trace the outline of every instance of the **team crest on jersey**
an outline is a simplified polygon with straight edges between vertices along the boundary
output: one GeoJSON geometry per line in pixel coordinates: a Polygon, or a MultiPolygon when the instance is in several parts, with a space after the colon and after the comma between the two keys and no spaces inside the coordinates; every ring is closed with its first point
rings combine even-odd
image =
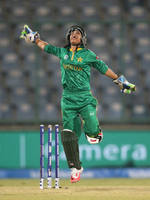
{"type": "Polygon", "coordinates": [[[81,58],[81,57],[77,59],[79,61],[77,62],[82,62],[83,58],[81,58]]]}
{"type": "Polygon", "coordinates": [[[68,59],[68,55],[65,55],[64,58],[66,61],[68,59]]]}

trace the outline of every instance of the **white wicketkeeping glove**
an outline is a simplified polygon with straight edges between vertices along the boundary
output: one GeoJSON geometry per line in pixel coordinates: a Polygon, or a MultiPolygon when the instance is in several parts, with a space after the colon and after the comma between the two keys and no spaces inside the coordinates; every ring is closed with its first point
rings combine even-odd
{"type": "Polygon", "coordinates": [[[26,39],[25,40],[26,42],[35,43],[36,39],[40,38],[40,36],[38,32],[34,32],[27,26],[29,25],[24,25],[24,29],[22,30],[20,38],[26,39]]]}
{"type": "Polygon", "coordinates": [[[113,80],[114,83],[118,85],[119,85],[120,88],[122,93],[128,94],[132,94],[130,93],[136,90],[136,89],[135,85],[127,81],[127,79],[122,75],[117,79],[113,80]]]}

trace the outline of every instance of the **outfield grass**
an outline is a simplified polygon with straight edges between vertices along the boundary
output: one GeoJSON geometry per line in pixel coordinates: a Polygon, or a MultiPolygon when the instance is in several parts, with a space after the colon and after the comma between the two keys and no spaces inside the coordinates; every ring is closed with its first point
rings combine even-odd
{"type": "Polygon", "coordinates": [[[49,189],[39,190],[39,180],[35,179],[0,179],[0,200],[80,200],[136,200],[150,200],[150,179],[123,179],[117,178],[119,179],[83,179],[78,183],[71,184],[69,180],[65,179],[66,180],[61,180],[61,184],[62,188],[58,189],[49,189]]]}

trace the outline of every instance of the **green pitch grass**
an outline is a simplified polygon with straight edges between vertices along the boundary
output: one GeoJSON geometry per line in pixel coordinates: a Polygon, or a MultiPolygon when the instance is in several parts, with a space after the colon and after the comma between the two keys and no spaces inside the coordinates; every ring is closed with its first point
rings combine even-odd
{"type": "Polygon", "coordinates": [[[61,180],[61,184],[62,188],[58,189],[49,189],[39,190],[39,180],[35,179],[0,179],[0,200],[150,200],[150,179],[123,179],[117,178],[119,179],[83,179],[78,183],[71,184],[69,179],[61,180]]]}

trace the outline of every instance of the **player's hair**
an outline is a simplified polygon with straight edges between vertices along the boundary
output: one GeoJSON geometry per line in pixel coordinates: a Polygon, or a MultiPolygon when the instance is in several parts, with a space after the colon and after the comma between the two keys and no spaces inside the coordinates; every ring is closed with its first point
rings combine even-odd
{"type": "Polygon", "coordinates": [[[87,48],[87,38],[85,30],[80,26],[78,25],[72,25],[72,26],[68,28],[66,35],[66,40],[67,44],[64,46],[65,48],[70,47],[71,43],[70,45],[70,36],[73,31],[78,30],[79,30],[82,36],[81,43],[82,46],[84,46],[84,48],[87,48]]]}

